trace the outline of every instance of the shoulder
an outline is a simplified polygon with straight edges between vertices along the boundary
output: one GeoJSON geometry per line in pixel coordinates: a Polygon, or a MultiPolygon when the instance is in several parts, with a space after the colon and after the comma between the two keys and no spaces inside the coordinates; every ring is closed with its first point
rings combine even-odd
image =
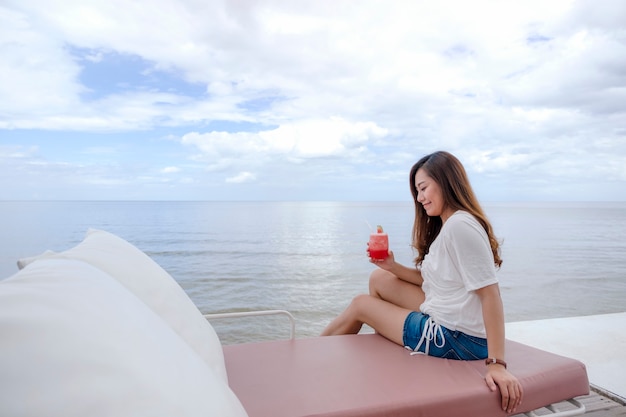
{"type": "MultiPolygon", "coordinates": [[[[480,281],[482,284],[495,278],[495,267],[493,254],[487,233],[479,221],[473,215],[468,212],[462,211],[458,211],[448,219],[444,225],[449,227],[446,238],[444,240],[447,249],[456,260],[458,265],[462,265],[463,275],[468,281],[480,281]],[[488,276],[489,280],[483,281],[488,276]]],[[[470,284],[468,288],[474,289],[480,288],[470,284]]]]}
{"type": "Polygon", "coordinates": [[[483,227],[475,217],[468,212],[461,210],[457,210],[446,222],[443,228],[447,229],[447,234],[452,235],[457,239],[459,238],[464,239],[472,239],[481,238],[483,239],[487,237],[486,232],[483,227]]]}
{"type": "Polygon", "coordinates": [[[452,214],[446,222],[446,225],[452,228],[456,228],[477,227],[483,229],[478,220],[471,214],[463,210],[458,210],[452,214]]]}

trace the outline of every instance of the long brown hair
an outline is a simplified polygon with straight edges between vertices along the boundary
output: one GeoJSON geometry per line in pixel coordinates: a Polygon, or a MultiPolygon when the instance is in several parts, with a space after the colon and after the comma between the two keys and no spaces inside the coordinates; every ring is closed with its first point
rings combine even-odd
{"type": "Polygon", "coordinates": [[[500,267],[501,263],[499,244],[493,232],[492,227],[478,201],[473,191],[463,165],[456,157],[446,151],[439,151],[423,157],[410,169],[410,185],[415,207],[415,217],[412,235],[412,245],[419,255],[415,258],[415,264],[420,266],[432,243],[439,233],[443,225],[440,216],[432,217],[428,216],[422,205],[417,200],[418,194],[415,182],[416,173],[421,168],[438,184],[442,192],[445,207],[455,210],[465,210],[474,216],[484,228],[488,236],[496,267],[500,267]]]}

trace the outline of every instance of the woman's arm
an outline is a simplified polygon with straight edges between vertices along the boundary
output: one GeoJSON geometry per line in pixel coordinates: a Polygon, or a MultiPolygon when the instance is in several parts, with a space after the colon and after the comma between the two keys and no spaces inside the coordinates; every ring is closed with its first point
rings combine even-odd
{"type": "MultiPolygon", "coordinates": [[[[503,307],[498,284],[494,284],[475,290],[481,301],[483,317],[487,336],[488,352],[488,357],[499,359],[505,361],[505,331],[503,307]]],[[[499,387],[502,398],[502,409],[510,413],[514,412],[516,408],[521,402],[523,394],[522,388],[517,378],[508,372],[505,366],[500,364],[495,363],[487,365],[488,369],[485,378],[487,384],[493,392],[499,387]]]]}
{"type": "Polygon", "coordinates": [[[400,279],[416,285],[421,286],[423,282],[421,271],[415,267],[407,267],[394,261],[393,267],[389,271],[396,275],[400,279]]]}
{"type": "Polygon", "coordinates": [[[418,286],[421,286],[423,282],[421,271],[415,267],[407,267],[395,261],[394,255],[392,251],[389,251],[389,256],[384,260],[371,259],[369,260],[380,268],[390,272],[400,279],[418,286]]]}
{"type": "Polygon", "coordinates": [[[505,351],[504,342],[505,338],[503,306],[500,295],[498,284],[492,284],[475,291],[481,300],[483,317],[488,341],[488,354],[489,358],[495,358],[505,360],[505,351]]]}

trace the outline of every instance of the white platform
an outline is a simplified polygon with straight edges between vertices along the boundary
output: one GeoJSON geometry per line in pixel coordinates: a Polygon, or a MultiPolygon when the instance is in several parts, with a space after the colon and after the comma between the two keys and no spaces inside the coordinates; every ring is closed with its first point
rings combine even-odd
{"type": "Polygon", "coordinates": [[[590,383],[626,399],[626,312],[621,313],[518,322],[506,323],[506,338],[557,354],[581,360],[586,365],[590,383]]]}

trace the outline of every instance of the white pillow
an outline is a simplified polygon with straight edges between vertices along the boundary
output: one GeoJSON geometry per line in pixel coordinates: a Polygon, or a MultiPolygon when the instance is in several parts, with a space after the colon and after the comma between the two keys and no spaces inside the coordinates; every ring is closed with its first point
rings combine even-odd
{"type": "Polygon", "coordinates": [[[143,301],[160,316],[195,350],[212,369],[227,382],[227,377],[221,343],[214,329],[199,311],[195,305],[175,280],[153,260],[140,250],[120,237],[101,230],[89,229],[84,240],[73,248],[60,253],[48,251],[37,257],[27,258],[18,261],[18,265],[22,267],[38,259],[71,259],[82,260],[111,275],[143,301]]]}
{"type": "Polygon", "coordinates": [[[200,416],[243,417],[247,414],[236,397],[221,378],[157,315],[113,278],[84,262],[58,259],[43,259],[35,262],[13,276],[0,282],[0,415],[15,417],[144,417],[200,416]]]}

